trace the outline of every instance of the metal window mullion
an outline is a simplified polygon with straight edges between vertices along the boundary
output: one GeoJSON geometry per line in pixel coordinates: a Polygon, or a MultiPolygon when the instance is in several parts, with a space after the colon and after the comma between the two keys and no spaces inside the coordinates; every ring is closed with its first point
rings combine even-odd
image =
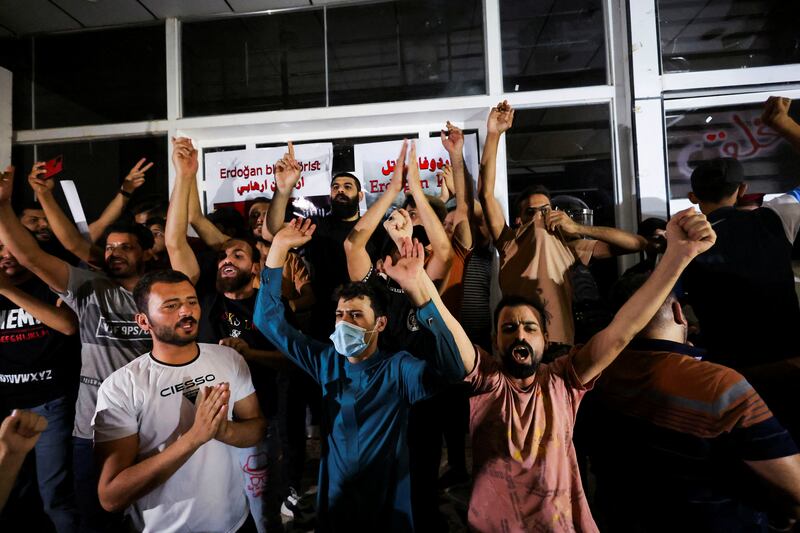
{"type": "Polygon", "coordinates": [[[485,58],[487,85],[487,94],[498,100],[504,91],[503,80],[503,62],[502,53],[501,20],[499,0],[484,0],[484,36],[485,58]]]}

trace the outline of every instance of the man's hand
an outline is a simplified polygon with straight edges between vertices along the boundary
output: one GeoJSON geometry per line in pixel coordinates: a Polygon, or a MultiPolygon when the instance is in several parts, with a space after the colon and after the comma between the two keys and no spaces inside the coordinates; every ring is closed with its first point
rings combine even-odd
{"type": "Polygon", "coordinates": [[[442,183],[440,195],[440,199],[445,203],[455,194],[455,189],[453,179],[453,168],[451,164],[447,163],[441,172],[437,173],[437,176],[441,177],[442,183]]]}
{"type": "Polygon", "coordinates": [[[502,134],[512,127],[514,115],[514,111],[506,99],[495,107],[491,108],[487,121],[487,133],[502,134]]]}
{"type": "Polygon", "coordinates": [[[55,180],[51,178],[41,178],[39,176],[47,173],[45,162],[36,162],[33,166],[28,176],[28,183],[37,195],[50,194],[55,186],[55,180]]]}
{"type": "Polygon", "coordinates": [[[416,143],[412,140],[410,143],[410,147],[406,175],[408,186],[412,192],[422,190],[422,188],[419,170],[419,166],[416,149],[416,143]]]}
{"type": "Polygon", "coordinates": [[[240,338],[232,337],[227,337],[220,340],[219,343],[220,345],[227,346],[232,348],[242,355],[250,348],[248,343],[240,338]]]}
{"type": "Polygon", "coordinates": [[[451,156],[452,160],[452,154],[456,154],[461,155],[463,150],[464,140],[463,131],[459,128],[455,126],[448,121],[446,124],[446,129],[440,131],[441,140],[442,144],[451,156]]]}
{"type": "Polygon", "coordinates": [[[131,193],[144,184],[146,171],[150,169],[155,163],[151,162],[145,165],[146,161],[146,158],[141,158],[129,172],[123,181],[121,188],[126,193],[131,193]]]}
{"type": "Polygon", "coordinates": [[[5,202],[10,202],[12,197],[15,169],[11,164],[2,172],[0,172],[0,203],[5,202]]]}
{"type": "Polygon", "coordinates": [[[668,222],[666,233],[667,245],[665,255],[676,254],[690,260],[712,247],[716,240],[716,234],[704,214],[696,212],[694,208],[689,208],[675,214],[668,222]]]}
{"type": "Polygon", "coordinates": [[[388,187],[396,195],[403,191],[403,185],[405,174],[406,158],[408,146],[408,140],[404,138],[400,152],[396,158],[395,165],[392,177],[388,187]]]}
{"type": "Polygon", "coordinates": [[[182,138],[172,138],[173,148],[172,161],[177,173],[177,177],[187,177],[196,175],[198,168],[198,157],[197,150],[193,147],[191,139],[182,137],[182,138]]]}
{"type": "Polygon", "coordinates": [[[288,144],[288,151],[281,159],[276,162],[275,169],[275,182],[278,191],[285,194],[290,195],[293,189],[300,179],[302,167],[299,162],[295,159],[295,153],[291,140],[288,144]]]}
{"type": "Polygon", "coordinates": [[[418,288],[420,276],[424,275],[424,248],[420,242],[416,239],[412,242],[410,238],[405,238],[400,249],[400,257],[396,263],[393,263],[391,256],[387,256],[384,261],[383,266],[387,275],[400,285],[406,292],[418,288]]]}
{"type": "Polygon", "coordinates": [[[222,383],[211,387],[202,387],[198,393],[195,403],[196,410],[194,423],[186,434],[193,444],[198,448],[216,436],[221,424],[227,419],[230,394],[228,383],[222,383]]]}
{"type": "Polygon", "coordinates": [[[273,247],[283,247],[287,250],[293,248],[299,247],[309,242],[316,228],[310,219],[295,218],[285,226],[274,236],[273,243],[273,247]]]}
{"type": "Polygon", "coordinates": [[[581,237],[581,225],[572,220],[566,212],[551,209],[545,212],[545,226],[551,233],[555,233],[558,229],[564,235],[570,237],[581,237]]]}
{"type": "Polygon", "coordinates": [[[384,227],[390,237],[400,250],[405,239],[410,239],[413,234],[413,224],[410,215],[405,209],[399,208],[392,212],[390,216],[384,223],[384,227]]]}
{"type": "Polygon", "coordinates": [[[47,426],[47,420],[43,417],[33,412],[21,410],[14,410],[11,415],[5,418],[0,426],[0,456],[15,456],[20,457],[25,455],[34,447],[40,436],[47,426]]]}
{"type": "Polygon", "coordinates": [[[789,116],[789,110],[791,103],[791,99],[784,97],[770,96],[765,103],[761,118],[762,122],[779,133],[789,130],[795,121],[789,116]]]}

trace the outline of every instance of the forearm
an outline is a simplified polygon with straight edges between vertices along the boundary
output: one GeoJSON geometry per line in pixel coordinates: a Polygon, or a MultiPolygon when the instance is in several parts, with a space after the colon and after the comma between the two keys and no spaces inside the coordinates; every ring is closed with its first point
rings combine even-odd
{"type": "Polygon", "coordinates": [[[32,315],[33,317],[47,326],[65,335],[73,335],[77,330],[77,319],[74,313],[68,307],[58,307],[54,305],[46,303],[19,289],[14,286],[0,289],[0,294],[19,306],[32,315]]]}
{"type": "Polygon", "coordinates": [[[590,226],[580,225],[578,229],[578,233],[583,236],[605,242],[615,249],[625,253],[630,253],[642,251],[647,247],[647,239],[641,236],[624,231],[616,228],[597,226],[590,226]]]}
{"type": "Polygon", "coordinates": [[[0,451],[0,511],[2,511],[12,489],[14,487],[17,476],[21,468],[25,458],[25,454],[12,454],[4,451],[0,451]]]}
{"type": "Polygon", "coordinates": [[[792,146],[794,150],[800,153],[800,125],[796,122],[792,121],[778,129],[778,133],[792,146]]]}
{"type": "Polygon", "coordinates": [[[82,236],[73,222],[68,218],[55,199],[52,193],[39,194],[39,201],[48,220],[51,228],[55,236],[64,247],[64,248],[83,261],[89,262],[91,258],[91,243],[82,236]]]}
{"type": "Polygon", "coordinates": [[[481,161],[479,183],[479,200],[484,213],[491,236],[494,240],[497,240],[505,227],[505,221],[500,203],[496,198],[494,193],[495,189],[496,173],[496,158],[499,139],[499,134],[487,134],[487,136],[481,161]]]}
{"type": "Polygon", "coordinates": [[[261,440],[266,432],[267,421],[262,417],[239,421],[231,421],[227,423],[227,428],[224,436],[219,439],[222,442],[231,446],[242,448],[253,446],[261,440]]]}
{"type": "Polygon", "coordinates": [[[389,186],[379,198],[371,205],[363,216],[361,216],[347,237],[346,244],[354,248],[365,247],[386,213],[391,206],[394,199],[400,191],[390,186],[389,186]]]}
{"type": "Polygon", "coordinates": [[[276,190],[273,196],[267,216],[267,223],[269,231],[272,235],[277,234],[283,226],[285,218],[286,210],[289,201],[290,195],[276,190]]]}
{"type": "Polygon", "coordinates": [[[434,255],[443,263],[449,263],[452,258],[452,246],[441,222],[430,205],[421,186],[418,184],[411,188],[412,195],[415,201],[417,212],[428,237],[434,255]]]}
{"type": "Polygon", "coordinates": [[[167,481],[193,454],[201,445],[194,442],[184,434],[162,451],[121,471],[105,485],[100,485],[98,492],[102,506],[107,510],[113,512],[122,511],[153,490],[167,481]]]}
{"type": "Polygon", "coordinates": [[[199,197],[199,192],[197,186],[197,180],[193,179],[190,184],[190,188],[188,202],[188,210],[189,222],[206,245],[214,250],[218,250],[231,238],[219,230],[214,224],[203,215],[200,204],[199,197]]]}
{"type": "Polygon", "coordinates": [[[98,219],[89,225],[90,239],[92,243],[96,242],[109,226],[120,217],[129,199],[119,191],[106,207],[98,219]]]}
{"type": "Polygon", "coordinates": [[[194,284],[199,278],[200,272],[197,260],[187,241],[188,215],[188,198],[193,177],[179,175],[176,179],[169,205],[165,230],[165,243],[172,268],[186,274],[194,284]]]}

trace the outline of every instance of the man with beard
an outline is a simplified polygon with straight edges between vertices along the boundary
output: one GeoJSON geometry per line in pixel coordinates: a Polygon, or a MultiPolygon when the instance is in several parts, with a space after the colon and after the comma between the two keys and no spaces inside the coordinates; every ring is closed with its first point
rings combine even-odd
{"type": "MultiPolygon", "coordinates": [[[[572,434],[578,407],[585,392],[592,388],[595,378],[615,359],[628,343],[653,317],[690,261],[713,245],[716,235],[703,215],[687,209],[672,217],[667,229],[668,249],[648,280],[621,308],[609,326],[592,337],[586,345],[573,348],[570,353],[549,364],[540,364],[548,342],[547,314],[541,301],[521,296],[506,296],[496,307],[494,345],[498,359],[477,347],[472,351],[460,350],[468,374],[465,379],[472,389],[470,431],[473,444],[474,480],[468,515],[469,528],[479,531],[597,531],[583,490],[572,440],[572,434]]],[[[459,334],[463,334],[460,324],[455,324],[459,334]]]]}
{"type": "Polygon", "coordinates": [[[134,288],[134,297],[139,313],[136,318],[140,328],[152,337],[153,349],[114,373],[101,384],[93,423],[97,455],[101,469],[98,492],[103,508],[118,512],[132,506],[130,515],[138,531],[235,531],[246,521],[248,512],[242,478],[229,447],[250,447],[263,438],[266,426],[246,363],[236,351],[224,346],[196,343],[201,309],[194,287],[184,274],[169,269],[146,274],[134,288]]]}
{"type": "MultiPolygon", "coordinates": [[[[305,449],[304,434],[304,402],[289,397],[293,392],[284,357],[253,325],[253,315],[257,293],[254,282],[259,270],[259,251],[250,240],[228,239],[221,244],[214,269],[201,268],[186,238],[192,202],[199,201],[194,190],[198,165],[197,152],[187,137],[174,140],[176,149],[173,160],[176,170],[176,178],[168,213],[165,240],[173,268],[187,275],[196,286],[205,312],[199,322],[199,342],[220,344],[234,348],[244,357],[249,366],[262,408],[271,424],[268,438],[283,440],[268,443],[266,439],[255,447],[240,453],[241,467],[245,472],[251,511],[260,532],[280,522],[278,510],[290,486],[299,488],[305,449]],[[270,487],[263,487],[270,469],[270,487]],[[282,489],[279,480],[286,485],[282,489]]],[[[294,286],[284,278],[283,295],[293,296],[294,286]]]]}
{"type": "MultiPolygon", "coordinates": [[[[312,270],[312,284],[314,293],[320,302],[312,308],[311,334],[321,340],[326,339],[333,329],[333,318],[336,304],[329,297],[337,287],[349,281],[347,262],[343,246],[346,239],[360,217],[359,204],[364,196],[359,179],[349,172],[338,172],[333,177],[330,189],[331,212],[324,217],[311,217],[316,229],[311,240],[305,247],[305,257],[312,270]]],[[[287,206],[291,193],[301,176],[301,166],[295,159],[293,146],[290,141],[288,153],[276,163],[275,183],[277,187],[267,214],[267,226],[270,234],[275,235],[284,225],[287,206]]],[[[370,257],[375,260],[385,234],[379,232],[365,245],[370,257]]]]}
{"type": "MultiPolygon", "coordinates": [[[[0,242],[0,419],[15,409],[27,409],[45,418],[48,425],[35,446],[35,479],[33,469],[25,469],[23,486],[31,486],[30,480],[38,480],[38,487],[44,509],[59,533],[77,531],[78,519],[71,473],[72,430],[74,417],[74,394],[77,383],[80,344],[76,335],[78,324],[74,313],[65,306],[59,306],[58,297],[40,280],[19,264],[8,248],[0,242]]],[[[26,491],[22,490],[20,499],[15,499],[0,527],[7,526],[32,511],[24,506],[26,491]]]]}
{"type": "Polygon", "coordinates": [[[103,242],[105,247],[103,273],[77,268],[39,248],[29,232],[14,215],[10,202],[13,185],[14,169],[9,166],[0,177],[0,239],[23,266],[32,272],[53,289],[78,316],[80,338],[82,342],[80,378],[73,433],[76,497],[82,519],[88,528],[102,529],[115,518],[102,511],[97,500],[95,468],[92,449],[93,433],[90,422],[95,409],[98,386],[112,373],[151,348],[150,336],[141,330],[135,319],[136,307],[131,292],[142,275],[153,244],[152,234],[142,225],[119,223],[109,227],[103,242]]]}

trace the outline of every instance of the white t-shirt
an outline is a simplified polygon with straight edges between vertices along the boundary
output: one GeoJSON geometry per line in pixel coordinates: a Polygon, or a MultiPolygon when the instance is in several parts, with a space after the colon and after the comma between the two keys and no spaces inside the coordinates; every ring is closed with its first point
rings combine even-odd
{"type": "MultiPolygon", "coordinates": [[[[193,426],[195,411],[194,401],[200,388],[226,382],[231,386],[228,418],[232,420],[233,404],[255,392],[248,367],[241,355],[231,348],[209,344],[199,344],[199,353],[195,359],[183,365],[173,366],[158,362],[148,352],[110,375],[99,388],[96,412],[92,422],[96,442],[105,442],[139,434],[138,462],[162,451],[193,426]]],[[[138,530],[148,532],[234,532],[246,521],[248,511],[243,478],[235,448],[213,439],[203,445],[164,483],[137,501],[129,510],[138,530]]]]}

